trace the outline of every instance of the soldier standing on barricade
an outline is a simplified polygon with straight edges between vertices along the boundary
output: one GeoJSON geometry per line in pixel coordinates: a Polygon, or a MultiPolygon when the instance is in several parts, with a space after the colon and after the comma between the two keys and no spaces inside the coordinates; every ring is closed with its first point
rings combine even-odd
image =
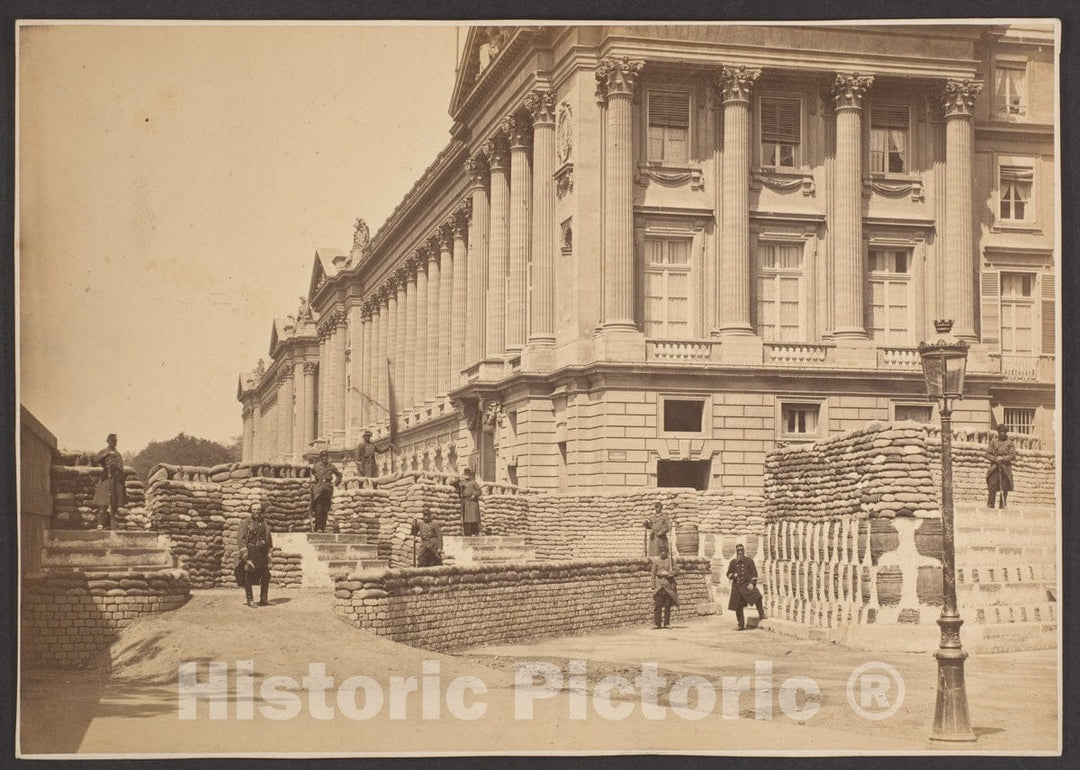
{"type": "Polygon", "coordinates": [[[327,518],[330,508],[335,484],[340,484],[342,480],[342,474],[336,467],[329,462],[329,456],[327,451],[323,450],[311,469],[312,484],[311,491],[312,532],[324,532],[327,518]]]}

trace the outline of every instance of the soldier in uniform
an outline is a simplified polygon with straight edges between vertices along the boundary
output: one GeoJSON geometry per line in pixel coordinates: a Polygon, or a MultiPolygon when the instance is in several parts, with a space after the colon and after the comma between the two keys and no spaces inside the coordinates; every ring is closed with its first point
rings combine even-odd
{"type": "Polygon", "coordinates": [[[665,548],[664,552],[650,558],[650,565],[654,604],[654,628],[670,628],[670,621],[671,607],[679,605],[675,576],[676,572],[674,560],[665,548]]]}
{"type": "Polygon", "coordinates": [[[745,556],[745,550],[743,544],[737,544],[736,549],[736,556],[729,564],[727,576],[732,582],[728,608],[735,611],[738,622],[738,630],[744,630],[745,626],[743,607],[753,604],[757,610],[760,620],[765,619],[762,603],[762,596],[756,585],[758,576],[754,561],[750,558],[745,556]]]}
{"type": "Polygon", "coordinates": [[[319,532],[324,532],[328,513],[331,505],[334,486],[342,482],[342,474],[336,467],[329,462],[328,452],[324,449],[311,469],[312,483],[311,491],[312,531],[319,532]]]}
{"type": "Polygon", "coordinates": [[[423,567],[440,566],[442,562],[443,537],[440,526],[432,520],[431,510],[424,510],[422,521],[414,521],[412,528],[412,534],[418,537],[420,546],[416,566],[423,567]]]}
{"type": "Polygon", "coordinates": [[[463,502],[463,531],[465,536],[472,536],[479,535],[481,530],[481,522],[479,501],[482,495],[481,487],[474,477],[476,473],[470,468],[464,470],[465,481],[460,489],[463,502]]]}
{"type": "Polygon", "coordinates": [[[107,438],[107,447],[97,453],[94,458],[94,464],[102,467],[102,475],[95,487],[93,502],[98,511],[98,519],[97,530],[112,529],[115,516],[119,508],[126,505],[125,473],[123,459],[116,447],[117,441],[117,434],[109,434],[107,438]]]}
{"type": "Polygon", "coordinates": [[[1000,508],[1005,509],[1008,493],[1013,490],[1013,476],[1011,466],[1016,457],[1016,451],[1013,441],[1008,438],[1008,428],[1001,424],[997,429],[998,435],[990,440],[986,455],[991,464],[987,474],[988,498],[987,507],[994,508],[1000,492],[1000,508]]]}
{"type": "Polygon", "coordinates": [[[270,527],[264,520],[262,505],[258,501],[252,505],[250,518],[241,522],[237,535],[237,545],[239,556],[239,563],[237,569],[237,577],[244,576],[242,584],[245,589],[247,607],[254,607],[253,594],[253,584],[258,581],[260,588],[260,597],[259,606],[268,606],[268,590],[270,579],[270,554],[273,547],[270,527]]]}
{"type": "Polygon", "coordinates": [[[649,532],[647,555],[650,557],[669,554],[670,552],[668,535],[671,529],[671,519],[664,510],[662,501],[656,501],[654,511],[644,522],[644,526],[649,532]]]}
{"type": "Polygon", "coordinates": [[[355,452],[355,459],[358,475],[373,478],[378,476],[377,455],[389,451],[390,447],[378,448],[371,440],[372,434],[370,430],[365,430],[362,435],[362,440],[355,452]]]}

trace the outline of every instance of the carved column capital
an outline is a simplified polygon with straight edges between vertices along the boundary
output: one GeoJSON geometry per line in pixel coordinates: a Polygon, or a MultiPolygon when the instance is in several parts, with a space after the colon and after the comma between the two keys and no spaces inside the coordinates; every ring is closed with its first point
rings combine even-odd
{"type": "Polygon", "coordinates": [[[471,199],[464,199],[449,220],[452,228],[452,233],[455,238],[464,238],[468,229],[468,223],[472,216],[472,203],[471,199]]]}
{"type": "Polygon", "coordinates": [[[442,246],[442,244],[445,238],[441,231],[443,226],[441,224],[427,239],[425,243],[425,248],[422,253],[422,255],[428,263],[437,262],[442,246]]]}
{"type": "Polygon", "coordinates": [[[283,383],[293,378],[293,370],[292,366],[284,366],[278,371],[277,379],[279,383],[283,383]]]}
{"type": "Polygon", "coordinates": [[[714,85],[721,94],[723,102],[749,102],[752,94],[753,89],[761,75],[761,69],[742,66],[724,66],[715,74],[714,85]]]}
{"type": "Polygon", "coordinates": [[[303,364],[303,370],[306,375],[313,375],[317,374],[318,370],[318,363],[314,361],[305,361],[303,364]]]}
{"type": "Polygon", "coordinates": [[[602,102],[613,96],[633,97],[635,92],[639,75],[646,63],[642,60],[632,60],[626,57],[620,59],[607,58],[600,61],[595,72],[598,96],[602,102]]]}
{"type": "Polygon", "coordinates": [[[601,60],[597,67],[595,74],[598,95],[603,102],[612,96],[620,96],[633,97],[635,92],[639,75],[645,64],[644,60],[632,60],[627,57],[621,59],[609,58],[601,60]]]}
{"type": "Polygon", "coordinates": [[[483,188],[487,187],[489,170],[486,158],[481,152],[467,158],[464,165],[466,173],[469,177],[473,186],[483,188]]]}
{"type": "Polygon", "coordinates": [[[502,133],[498,133],[483,142],[482,151],[487,159],[488,165],[491,170],[505,170],[508,166],[508,148],[506,138],[502,133]]]}
{"type": "Polygon", "coordinates": [[[862,76],[857,73],[838,73],[832,91],[835,109],[861,109],[865,95],[872,86],[874,80],[873,76],[862,76]]]}
{"type": "Polygon", "coordinates": [[[970,117],[973,113],[974,100],[984,87],[982,81],[966,79],[948,79],[946,83],[941,98],[943,108],[946,119],[954,117],[970,117]]]}
{"type": "Polygon", "coordinates": [[[254,412],[254,406],[249,402],[244,402],[242,409],[242,418],[246,420],[251,417],[254,412]]]}
{"type": "Polygon", "coordinates": [[[455,225],[455,221],[459,218],[456,212],[448,216],[438,228],[437,233],[438,242],[440,250],[447,250],[451,248],[454,235],[455,225]]]}
{"type": "Polygon", "coordinates": [[[555,117],[555,109],[554,94],[549,91],[534,90],[525,96],[523,103],[531,118],[534,127],[538,124],[549,124],[554,125],[555,117]]]}
{"type": "Polygon", "coordinates": [[[500,123],[500,130],[507,136],[510,149],[518,149],[528,147],[531,137],[531,132],[532,128],[530,119],[522,115],[516,114],[504,117],[500,123]]]}

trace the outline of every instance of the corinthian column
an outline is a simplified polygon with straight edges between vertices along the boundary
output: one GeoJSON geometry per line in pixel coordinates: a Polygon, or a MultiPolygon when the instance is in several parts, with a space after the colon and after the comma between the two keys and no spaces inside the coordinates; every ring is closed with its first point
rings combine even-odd
{"type": "Polygon", "coordinates": [[[452,224],[448,221],[439,227],[438,235],[439,259],[437,271],[439,275],[439,291],[438,318],[436,325],[438,332],[438,343],[435,355],[435,393],[437,398],[444,396],[448,391],[450,383],[450,348],[453,319],[451,306],[453,289],[454,273],[451,250],[452,242],[452,224]]]}
{"type": "Polygon", "coordinates": [[[425,326],[426,330],[425,343],[421,352],[424,370],[423,388],[418,400],[423,403],[433,402],[437,389],[438,344],[441,333],[439,318],[441,287],[441,277],[439,265],[440,246],[437,235],[429,238],[426,249],[428,285],[426,305],[422,310],[426,313],[425,326]]]}
{"type": "Polygon", "coordinates": [[[413,406],[421,404],[426,400],[428,388],[428,370],[427,366],[429,339],[428,312],[431,301],[429,290],[429,277],[427,271],[429,261],[426,247],[417,251],[414,255],[417,288],[415,310],[416,317],[415,326],[415,341],[413,349],[413,395],[412,402],[413,406]]]}
{"type": "Polygon", "coordinates": [[[529,263],[531,216],[531,173],[529,165],[529,151],[530,129],[528,121],[522,116],[514,115],[504,119],[501,125],[503,130],[509,137],[510,169],[509,243],[507,315],[506,326],[506,347],[508,351],[520,351],[526,340],[526,311],[527,267],[529,263]]]}
{"type": "Polygon", "coordinates": [[[471,179],[471,212],[468,229],[467,285],[468,305],[466,348],[463,368],[474,365],[484,357],[486,350],[486,304],[489,258],[489,244],[490,210],[487,186],[488,176],[486,161],[481,154],[467,159],[466,170],[471,179]]]}
{"type": "Polygon", "coordinates": [[[967,80],[949,80],[946,84],[943,98],[946,126],[946,192],[945,255],[946,267],[945,308],[954,321],[953,334],[964,339],[975,340],[975,284],[976,276],[973,238],[972,187],[973,127],[973,107],[975,99],[982,89],[982,82],[967,80]]]}
{"type": "Polygon", "coordinates": [[[306,450],[305,436],[306,422],[306,414],[309,402],[306,397],[306,379],[305,370],[306,364],[302,359],[294,362],[293,376],[294,410],[291,453],[294,462],[302,462],[303,455],[306,450]]]}
{"type": "Polygon", "coordinates": [[[553,346],[555,340],[554,327],[555,207],[555,186],[553,178],[555,167],[555,132],[554,99],[552,92],[533,91],[525,97],[525,105],[532,119],[533,131],[533,185],[532,202],[533,214],[531,238],[532,276],[532,290],[528,345],[553,346]]]}
{"type": "Polygon", "coordinates": [[[280,376],[281,386],[279,390],[279,402],[282,414],[281,439],[281,454],[285,460],[291,459],[293,448],[294,420],[294,376],[293,367],[283,363],[284,367],[280,376]]]}
{"type": "MultiPolygon", "coordinates": [[[[416,263],[411,257],[407,262],[405,277],[402,286],[405,302],[401,302],[401,294],[399,294],[399,313],[404,307],[404,334],[402,350],[403,367],[404,371],[400,402],[402,413],[410,410],[415,400],[416,364],[415,356],[417,337],[417,286],[416,263]]],[[[399,320],[399,335],[402,328],[399,320]]]]}
{"type": "Polygon", "coordinates": [[[252,461],[254,430],[253,408],[250,402],[244,402],[242,409],[242,419],[243,423],[242,436],[242,452],[241,461],[248,462],[252,461]]]}
{"type": "Polygon", "coordinates": [[[334,446],[339,447],[344,445],[345,426],[345,402],[346,370],[345,356],[346,342],[346,324],[343,310],[339,309],[336,314],[336,319],[332,334],[333,374],[331,404],[331,426],[332,430],[331,439],[334,446]]]}
{"type": "Polygon", "coordinates": [[[396,304],[395,319],[392,323],[395,331],[394,341],[393,374],[393,380],[392,385],[397,414],[400,414],[405,401],[408,380],[407,373],[406,338],[406,268],[399,268],[394,285],[396,304]]]}
{"type": "Polygon", "coordinates": [[[358,385],[359,391],[356,402],[358,406],[359,419],[358,424],[361,431],[371,423],[373,390],[372,379],[374,353],[372,349],[373,343],[372,332],[373,322],[372,303],[370,299],[365,299],[361,307],[361,330],[362,350],[360,376],[358,385]]]}
{"type": "Polygon", "coordinates": [[[303,415],[303,452],[307,451],[316,437],[317,429],[315,418],[316,406],[316,378],[320,367],[316,361],[309,361],[304,363],[304,399],[305,409],[303,415]]]}
{"type": "Polygon", "coordinates": [[[606,129],[602,207],[604,215],[603,270],[604,299],[602,328],[633,331],[637,328],[634,321],[634,280],[633,203],[633,102],[638,77],[644,61],[602,59],[595,72],[601,96],[606,100],[606,129]]]}
{"type": "MultiPolygon", "coordinates": [[[[470,291],[473,268],[473,261],[468,252],[465,238],[472,210],[472,200],[467,199],[452,219],[453,233],[453,264],[452,309],[450,353],[450,373],[449,388],[455,388],[462,380],[461,370],[466,366],[469,347],[469,331],[468,327],[470,298],[475,301],[480,293],[474,288],[470,291]]],[[[478,285],[472,282],[473,287],[478,285]]]]}
{"type": "Polygon", "coordinates": [[[319,347],[318,394],[318,422],[315,439],[329,439],[329,386],[331,362],[330,343],[330,328],[324,321],[317,330],[320,342],[319,347]]]}
{"type": "Polygon", "coordinates": [[[485,142],[484,148],[488,158],[490,170],[490,232],[487,295],[486,358],[502,357],[506,349],[506,297],[507,263],[509,252],[509,222],[510,208],[507,149],[503,136],[498,136],[485,142]]]}
{"type": "Polygon", "coordinates": [[[385,409],[381,417],[388,422],[391,418],[391,409],[390,388],[393,387],[396,393],[399,388],[398,355],[399,355],[397,325],[399,314],[397,303],[397,283],[393,278],[383,287],[384,297],[381,323],[384,330],[384,341],[380,345],[382,361],[379,372],[380,384],[380,400],[385,409]]]}
{"type": "Polygon", "coordinates": [[[718,273],[721,277],[717,296],[712,298],[717,325],[713,333],[724,335],[752,335],[750,307],[750,241],[749,234],[750,108],[752,88],[760,76],[761,70],[741,67],[723,67],[716,77],[716,84],[722,95],[723,115],[723,156],[721,188],[718,196],[721,212],[719,227],[720,240],[718,273]]]}
{"type": "Polygon", "coordinates": [[[369,402],[367,428],[373,430],[385,419],[387,356],[386,350],[387,334],[385,320],[387,316],[385,287],[381,286],[374,291],[372,299],[372,314],[371,327],[372,349],[370,393],[374,403],[369,402]]]}
{"type": "Polygon", "coordinates": [[[865,276],[862,237],[862,152],[861,145],[863,100],[874,79],[856,74],[837,74],[834,89],[836,124],[836,151],[834,185],[833,246],[834,260],[833,283],[834,322],[833,339],[865,339],[864,312],[865,276]]]}

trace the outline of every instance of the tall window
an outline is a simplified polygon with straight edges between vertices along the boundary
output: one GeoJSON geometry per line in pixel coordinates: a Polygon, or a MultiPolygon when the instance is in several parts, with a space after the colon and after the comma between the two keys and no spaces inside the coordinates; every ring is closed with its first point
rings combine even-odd
{"type": "Polygon", "coordinates": [[[646,336],[654,338],[685,339],[691,337],[690,264],[691,242],[689,238],[647,238],[645,242],[644,300],[645,326],[646,336]]]}
{"type": "Polygon", "coordinates": [[[1018,61],[1000,61],[995,62],[994,103],[995,110],[998,114],[1013,116],[1025,115],[1027,111],[1026,96],[1026,81],[1027,69],[1026,62],[1018,61]]]}
{"type": "Polygon", "coordinates": [[[1003,353],[1034,353],[1034,321],[1035,315],[1034,292],[1034,274],[1003,273],[1001,275],[1001,291],[1000,295],[1001,311],[1001,344],[1003,353]]]}
{"type": "Polygon", "coordinates": [[[905,105],[881,104],[874,103],[871,107],[870,126],[870,170],[874,172],[905,173],[910,170],[910,162],[908,157],[909,107],[905,105]]]}
{"type": "Polygon", "coordinates": [[[803,247],[802,243],[763,243],[758,246],[759,264],[757,294],[757,322],[759,335],[766,341],[798,341],[804,339],[802,289],[803,247]]]}
{"type": "Polygon", "coordinates": [[[910,252],[903,249],[871,249],[869,253],[868,274],[868,330],[872,339],[882,344],[903,346],[911,344],[912,323],[911,319],[910,272],[910,252]]]}
{"type": "Polygon", "coordinates": [[[672,163],[686,163],[689,158],[690,101],[688,92],[674,91],[650,90],[648,94],[648,160],[672,163]]]}
{"type": "Polygon", "coordinates": [[[999,169],[1000,219],[1010,221],[1028,221],[1030,214],[1030,204],[1034,171],[1029,167],[1010,165],[1001,165],[999,169]]]}
{"type": "Polygon", "coordinates": [[[800,115],[800,102],[796,99],[762,97],[760,111],[761,125],[761,166],[794,167],[799,164],[799,151],[801,134],[800,115]]]}

